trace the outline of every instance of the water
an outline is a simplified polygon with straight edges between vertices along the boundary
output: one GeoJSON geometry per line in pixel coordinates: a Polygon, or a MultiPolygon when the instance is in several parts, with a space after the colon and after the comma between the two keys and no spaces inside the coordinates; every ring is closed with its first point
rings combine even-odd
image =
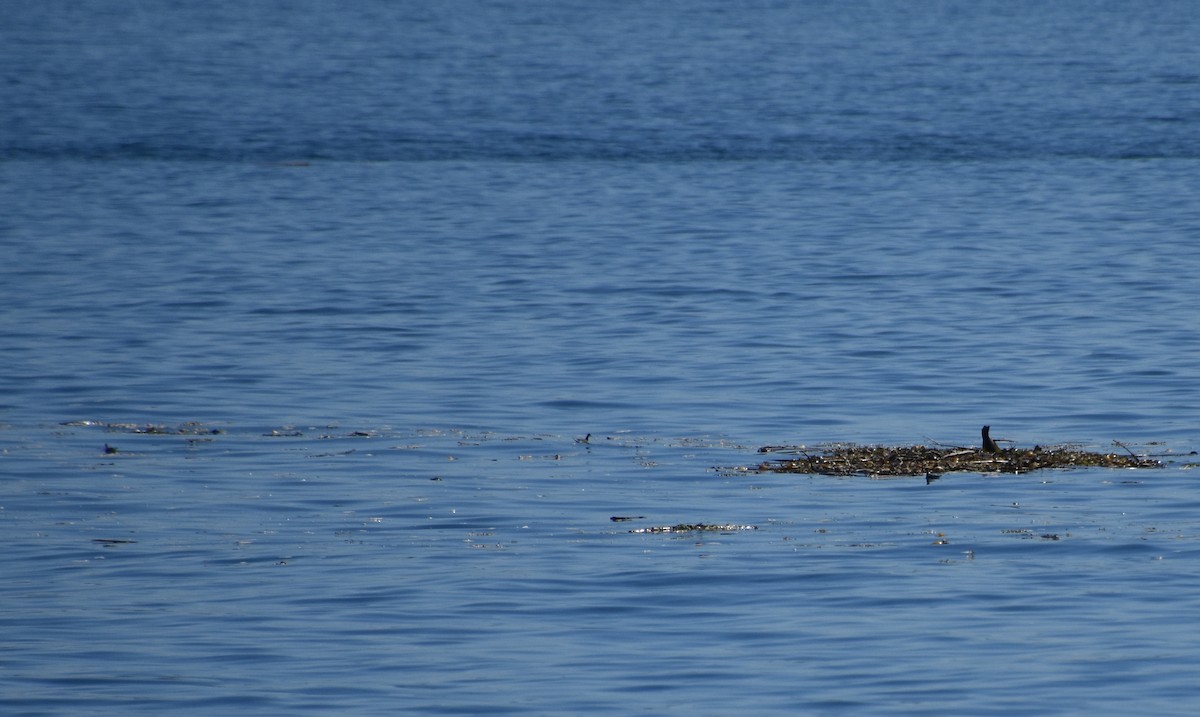
{"type": "Polygon", "coordinates": [[[1188,4],[889,3],[460,3],[121,5],[46,3],[12,12],[0,32],[0,307],[0,528],[9,548],[0,560],[0,698],[5,714],[903,714],[1185,714],[1196,699],[1195,613],[1198,336],[1196,17],[1188,4]],[[873,480],[744,473],[760,445],[832,441],[973,444],[983,423],[1020,445],[1066,442],[1112,451],[1114,439],[1164,458],[1166,469],[873,480]],[[630,533],[637,528],[699,522],[756,526],[722,533],[630,533]]]}

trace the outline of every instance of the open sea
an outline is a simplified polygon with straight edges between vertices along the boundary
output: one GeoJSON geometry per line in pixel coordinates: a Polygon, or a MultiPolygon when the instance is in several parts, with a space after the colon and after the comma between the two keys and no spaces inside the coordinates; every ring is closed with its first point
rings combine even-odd
{"type": "Polygon", "coordinates": [[[0,3],[0,711],[5,717],[167,715],[874,715],[1194,715],[1200,702],[1200,6],[1188,0],[1135,3],[1100,0],[753,0],[141,1],[0,3]],[[762,445],[976,445],[984,423],[1008,446],[1061,445],[1157,457],[1163,468],[945,474],[940,480],[757,473],[762,445]],[[702,523],[726,530],[654,532],[653,528],[702,523]]]}

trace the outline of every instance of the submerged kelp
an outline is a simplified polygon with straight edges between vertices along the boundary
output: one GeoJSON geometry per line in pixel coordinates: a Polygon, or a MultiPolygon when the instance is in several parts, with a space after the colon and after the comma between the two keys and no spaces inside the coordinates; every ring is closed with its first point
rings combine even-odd
{"type": "Polygon", "coordinates": [[[1123,468],[1156,468],[1162,465],[1159,461],[1135,455],[1127,450],[1123,453],[1096,453],[1065,446],[995,449],[990,451],[982,448],[911,446],[864,446],[852,444],[836,444],[824,450],[811,452],[803,447],[771,446],[758,449],[760,453],[788,452],[796,455],[762,462],[756,469],[761,472],[805,473],[837,476],[866,475],[877,477],[925,475],[929,479],[951,472],[1004,473],[1024,473],[1042,469],[1090,467],[1123,468]]]}

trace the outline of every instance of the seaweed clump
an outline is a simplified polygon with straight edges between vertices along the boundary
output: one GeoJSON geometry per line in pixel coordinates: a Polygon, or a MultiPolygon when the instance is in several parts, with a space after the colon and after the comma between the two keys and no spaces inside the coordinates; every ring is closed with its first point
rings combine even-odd
{"type": "Polygon", "coordinates": [[[1022,448],[1002,448],[990,451],[983,448],[910,446],[865,446],[853,444],[837,444],[822,452],[810,452],[801,447],[769,446],[758,449],[760,453],[787,451],[797,456],[764,461],[756,468],[760,472],[801,473],[837,476],[867,475],[872,477],[925,476],[933,479],[945,473],[958,472],[992,473],[996,472],[1017,474],[1046,469],[1066,469],[1086,467],[1127,468],[1156,468],[1162,465],[1158,460],[1136,456],[1126,448],[1124,454],[1091,452],[1065,446],[1022,448]]]}
{"type": "Polygon", "coordinates": [[[176,426],[169,426],[161,424],[140,424],[96,421],[92,420],[77,420],[75,421],[63,421],[60,425],[71,427],[90,427],[99,426],[110,432],[161,435],[214,435],[222,433],[221,429],[209,427],[199,422],[192,421],[183,423],[176,426]]]}
{"type": "Polygon", "coordinates": [[[655,526],[630,530],[629,533],[673,533],[696,532],[711,532],[728,533],[747,530],[756,530],[757,526],[749,525],[725,524],[718,525],[699,523],[693,524],[678,524],[670,526],[655,526]]]}

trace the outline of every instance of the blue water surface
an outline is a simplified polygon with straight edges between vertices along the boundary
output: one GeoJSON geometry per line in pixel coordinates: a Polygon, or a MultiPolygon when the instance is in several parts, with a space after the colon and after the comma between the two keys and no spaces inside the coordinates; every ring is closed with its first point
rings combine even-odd
{"type": "Polygon", "coordinates": [[[0,493],[0,700],[5,715],[644,714],[1188,714],[1196,701],[1197,457],[1200,441],[1200,226],[1198,17],[1189,3],[875,2],[361,2],[350,5],[303,3],[41,3],[11,11],[0,29],[0,493]],[[1059,444],[1156,456],[1164,468],[874,479],[757,473],[758,446],[839,442],[974,445],[984,423],[1009,445],[1059,444]],[[630,532],[685,523],[729,525],[720,532],[630,532]]]}

